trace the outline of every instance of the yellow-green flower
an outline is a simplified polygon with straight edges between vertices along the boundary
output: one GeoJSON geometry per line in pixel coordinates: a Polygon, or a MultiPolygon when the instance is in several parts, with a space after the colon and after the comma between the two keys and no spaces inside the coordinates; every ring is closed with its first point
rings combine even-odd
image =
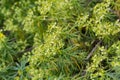
{"type": "Polygon", "coordinates": [[[19,80],[20,79],[19,76],[16,76],[14,80],[19,80]]]}
{"type": "Polygon", "coordinates": [[[0,39],[5,37],[5,35],[4,34],[0,32],[0,39]]]}

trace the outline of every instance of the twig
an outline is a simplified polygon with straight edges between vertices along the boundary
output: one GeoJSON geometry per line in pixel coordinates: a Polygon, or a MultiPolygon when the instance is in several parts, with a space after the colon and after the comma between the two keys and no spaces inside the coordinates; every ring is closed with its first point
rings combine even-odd
{"type": "Polygon", "coordinates": [[[15,42],[16,40],[17,39],[13,38],[9,40],[7,41],[9,42],[15,42]]]}
{"type": "MultiPolygon", "coordinates": [[[[94,52],[98,47],[102,41],[101,39],[95,46],[92,50],[88,55],[86,58],[86,61],[90,59],[90,58],[93,54],[94,52]]],[[[82,72],[81,76],[84,76],[86,73],[86,69],[82,72]]]]}
{"type": "Polygon", "coordinates": [[[102,41],[101,39],[95,46],[92,50],[88,55],[86,58],[86,60],[89,60],[91,56],[92,56],[94,52],[98,47],[102,41]]]}
{"type": "Polygon", "coordinates": [[[34,48],[35,47],[32,47],[28,48],[23,51],[16,53],[18,54],[13,57],[14,62],[19,62],[18,59],[19,58],[21,58],[24,53],[31,52],[34,48]]]}
{"type": "Polygon", "coordinates": [[[22,55],[27,52],[29,52],[33,50],[33,47],[29,47],[31,48],[28,48],[21,52],[18,52],[18,55],[22,55]]]}

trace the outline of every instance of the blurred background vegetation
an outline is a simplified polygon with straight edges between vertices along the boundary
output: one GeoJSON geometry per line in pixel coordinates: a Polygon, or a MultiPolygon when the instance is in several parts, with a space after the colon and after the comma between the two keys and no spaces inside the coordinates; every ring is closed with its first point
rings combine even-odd
{"type": "Polygon", "coordinates": [[[120,80],[120,22],[120,0],[0,0],[0,80],[120,80]]]}

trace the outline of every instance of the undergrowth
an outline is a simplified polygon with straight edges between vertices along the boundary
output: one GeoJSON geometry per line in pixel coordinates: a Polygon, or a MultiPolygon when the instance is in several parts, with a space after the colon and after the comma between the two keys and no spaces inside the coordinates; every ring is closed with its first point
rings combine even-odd
{"type": "Polygon", "coordinates": [[[119,36],[120,30],[120,5],[119,7],[120,1],[118,0],[34,0],[10,0],[12,1],[6,0],[1,0],[0,3],[0,80],[119,80],[120,78],[120,34],[119,36]]]}

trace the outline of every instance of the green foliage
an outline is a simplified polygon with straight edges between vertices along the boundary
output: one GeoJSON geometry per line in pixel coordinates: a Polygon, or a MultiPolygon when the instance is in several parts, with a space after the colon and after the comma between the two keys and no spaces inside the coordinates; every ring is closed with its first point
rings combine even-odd
{"type": "Polygon", "coordinates": [[[34,0],[11,0],[11,2],[8,0],[1,0],[0,3],[0,80],[119,80],[120,78],[120,40],[120,20],[119,22],[120,15],[120,11],[119,0],[34,0]]]}

